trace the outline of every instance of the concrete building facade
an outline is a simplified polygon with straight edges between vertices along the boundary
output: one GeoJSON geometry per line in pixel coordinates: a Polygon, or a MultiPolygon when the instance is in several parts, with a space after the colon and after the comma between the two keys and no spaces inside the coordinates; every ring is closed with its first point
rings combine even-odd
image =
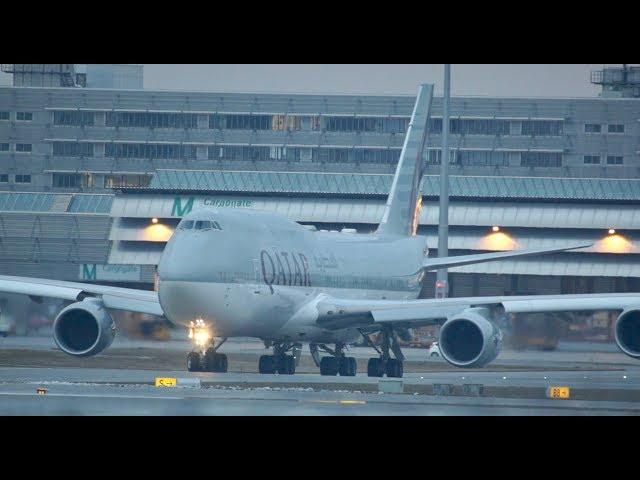
{"type": "MultiPolygon", "coordinates": [[[[414,100],[412,96],[250,94],[72,88],[0,87],[0,190],[102,193],[124,186],[146,186],[157,169],[205,169],[226,170],[391,173],[395,169],[414,100]]],[[[549,99],[460,97],[452,99],[451,142],[452,175],[581,178],[638,178],[640,171],[640,98],[549,99]]],[[[432,135],[424,158],[432,173],[440,162],[441,98],[435,98],[430,128],[432,135]]]]}

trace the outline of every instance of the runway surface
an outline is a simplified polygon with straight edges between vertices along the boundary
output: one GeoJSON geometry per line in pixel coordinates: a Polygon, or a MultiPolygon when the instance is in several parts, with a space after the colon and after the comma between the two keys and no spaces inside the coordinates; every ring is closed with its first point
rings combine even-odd
{"type": "MultiPolygon", "coordinates": [[[[381,393],[389,381],[370,378],[361,373],[354,377],[321,377],[306,350],[296,376],[256,374],[258,356],[267,352],[261,343],[249,340],[230,341],[221,348],[229,357],[229,373],[189,373],[182,369],[189,344],[183,341],[155,342],[120,340],[99,356],[77,360],[58,351],[49,337],[11,337],[0,340],[0,415],[636,415],[640,414],[640,364],[617,352],[614,345],[564,345],[556,352],[503,352],[492,367],[479,370],[461,370],[450,366],[440,359],[428,360],[423,349],[405,349],[407,360],[402,386],[404,393],[381,393]],[[156,388],[153,380],[159,376],[200,380],[197,387],[156,388]],[[546,399],[546,390],[551,384],[571,387],[571,398],[567,400],[546,399]],[[467,384],[482,385],[480,396],[471,396],[462,389],[467,384]],[[446,396],[438,385],[450,385],[452,389],[446,396]],[[45,388],[46,394],[37,393],[38,388],[45,388]]],[[[371,349],[354,347],[349,354],[358,358],[359,371],[364,372],[371,349]]]]}

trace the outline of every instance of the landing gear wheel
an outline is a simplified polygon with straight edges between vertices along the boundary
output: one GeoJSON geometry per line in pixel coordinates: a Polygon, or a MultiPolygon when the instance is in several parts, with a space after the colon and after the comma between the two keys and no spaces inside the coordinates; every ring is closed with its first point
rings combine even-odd
{"type": "Polygon", "coordinates": [[[259,359],[259,373],[264,374],[271,374],[275,373],[276,369],[275,357],[270,355],[262,355],[259,359]]]}
{"type": "Polygon", "coordinates": [[[226,355],[224,354],[219,354],[218,357],[219,358],[218,363],[218,372],[225,373],[228,371],[228,360],[226,355]]]}
{"type": "Polygon", "coordinates": [[[205,371],[214,372],[226,373],[228,368],[228,363],[227,356],[223,354],[219,354],[212,348],[208,348],[203,357],[203,365],[205,371]]]}
{"type": "Polygon", "coordinates": [[[203,366],[205,371],[213,372],[217,371],[217,365],[218,361],[216,351],[212,348],[210,348],[205,351],[203,358],[203,366]]]}
{"type": "Polygon", "coordinates": [[[328,376],[337,376],[339,368],[338,359],[332,356],[327,356],[322,358],[320,364],[320,371],[321,375],[328,376]]]}
{"type": "Polygon", "coordinates": [[[340,362],[339,373],[342,376],[355,376],[357,372],[357,363],[355,357],[343,357],[340,362]]]}
{"type": "Polygon", "coordinates": [[[370,358],[368,362],[367,369],[367,373],[369,377],[383,377],[385,370],[385,366],[381,358],[370,358]]]}
{"type": "Polygon", "coordinates": [[[277,370],[279,374],[290,375],[294,375],[296,366],[295,363],[295,358],[290,355],[283,355],[278,362],[278,366],[277,370]]]}
{"type": "Polygon", "coordinates": [[[396,359],[388,359],[386,366],[386,372],[388,377],[393,378],[402,378],[403,374],[403,362],[396,359]]]}
{"type": "Polygon", "coordinates": [[[201,355],[197,352],[190,352],[187,357],[187,370],[190,372],[195,372],[202,371],[202,362],[201,355]]]}

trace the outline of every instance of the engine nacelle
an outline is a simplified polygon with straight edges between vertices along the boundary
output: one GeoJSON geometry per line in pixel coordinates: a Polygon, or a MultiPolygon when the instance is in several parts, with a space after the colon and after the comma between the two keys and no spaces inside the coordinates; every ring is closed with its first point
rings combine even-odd
{"type": "Polygon", "coordinates": [[[623,311],[617,319],[615,325],[615,340],[617,345],[623,352],[631,357],[638,359],[640,358],[640,307],[632,307],[623,311]]]}
{"type": "Polygon", "coordinates": [[[53,324],[55,342],[61,350],[70,355],[84,357],[98,354],[110,345],[115,337],[116,331],[115,323],[99,299],[90,298],[72,304],[63,309],[56,317],[53,324]]]}
{"type": "Polygon", "coordinates": [[[501,351],[503,338],[502,333],[498,326],[490,320],[490,312],[485,308],[470,308],[450,318],[442,327],[440,331],[439,346],[442,356],[450,363],[458,367],[469,368],[482,367],[495,359],[501,351]]]}

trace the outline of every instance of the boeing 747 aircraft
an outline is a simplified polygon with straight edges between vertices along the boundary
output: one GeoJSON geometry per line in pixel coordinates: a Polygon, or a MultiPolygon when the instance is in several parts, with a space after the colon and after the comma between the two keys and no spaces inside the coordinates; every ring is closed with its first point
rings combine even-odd
{"type": "Polygon", "coordinates": [[[110,346],[117,330],[108,310],[116,309],[162,315],[173,323],[187,327],[196,347],[187,357],[187,370],[227,372],[227,356],[218,351],[228,337],[257,337],[274,352],[259,359],[259,373],[295,374],[296,361],[291,352],[307,343],[322,375],[356,375],[356,359],[345,355],[344,347],[374,332],[382,332],[382,348],[373,346],[379,354],[369,360],[367,374],[374,377],[402,377],[404,357],[397,341],[398,329],[441,323],[440,348],[444,359],[459,367],[482,367],[496,358],[502,346],[502,334],[492,319],[504,312],[576,311],[610,309],[622,310],[616,326],[616,342],[626,354],[640,359],[640,294],[575,295],[430,299],[417,299],[425,272],[442,268],[587,247],[582,245],[559,249],[524,250],[428,259],[426,237],[416,235],[421,199],[422,158],[434,86],[421,85],[381,223],[375,233],[363,235],[312,231],[284,217],[263,211],[203,209],[184,216],[164,250],[158,269],[158,292],[30,278],[0,276],[0,292],[26,294],[32,298],[55,297],[72,301],[54,320],[54,340],[62,351],[75,356],[92,356],[110,346]]]}

